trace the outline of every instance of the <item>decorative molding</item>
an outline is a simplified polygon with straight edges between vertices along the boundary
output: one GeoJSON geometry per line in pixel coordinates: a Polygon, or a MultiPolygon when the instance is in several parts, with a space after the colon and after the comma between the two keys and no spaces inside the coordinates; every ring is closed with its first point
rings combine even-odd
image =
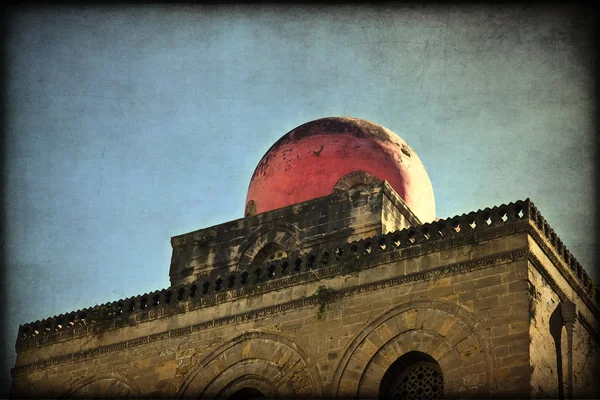
{"type": "MultiPolygon", "coordinates": [[[[267,281],[249,288],[244,287],[202,296],[183,302],[157,308],[150,308],[146,311],[137,311],[130,315],[95,324],[85,325],[59,332],[44,334],[24,340],[17,340],[17,351],[19,352],[46,345],[124,327],[165,317],[175,314],[184,313],[249,296],[260,294],[341,274],[358,271],[391,262],[418,257],[438,251],[461,247],[476,242],[475,236],[467,234],[457,237],[450,237],[433,242],[385,252],[375,252],[368,254],[361,254],[359,259],[345,260],[347,262],[333,262],[329,265],[303,272],[295,273],[288,276],[267,281]]],[[[526,220],[512,225],[489,228],[490,232],[485,234],[485,240],[512,234],[526,229],[528,225],[526,220]]],[[[126,304],[133,299],[121,301],[126,304]]],[[[144,296],[151,299],[152,293],[144,296]]],[[[209,277],[201,277],[200,281],[209,277]]],[[[176,288],[171,291],[176,294],[176,288]]],[[[293,269],[293,265],[288,268],[293,269]]]]}
{"type": "Polygon", "coordinates": [[[245,342],[258,340],[262,341],[265,340],[274,342],[295,353],[303,361],[311,379],[315,395],[320,396],[322,392],[321,380],[319,378],[319,371],[313,357],[310,353],[291,338],[281,334],[281,332],[267,331],[263,330],[259,331],[254,330],[242,333],[238,336],[231,339],[208,353],[203,355],[202,358],[196,361],[194,367],[188,371],[174,398],[177,399],[186,398],[185,393],[190,385],[198,374],[220,356],[234,347],[245,342]]]}
{"type": "MultiPolygon", "coordinates": [[[[10,371],[13,377],[30,373],[65,363],[82,361],[103,355],[121,351],[155,342],[188,335],[206,330],[233,324],[237,324],[310,306],[318,305],[319,301],[315,295],[272,306],[266,307],[235,315],[221,318],[133,339],[113,344],[55,357],[43,361],[14,368],[10,371]]],[[[445,265],[426,271],[422,271],[338,290],[329,298],[333,301],[405,284],[434,279],[475,270],[526,258],[529,253],[527,247],[512,251],[499,253],[485,257],[459,263],[445,265]]]]}
{"type": "MultiPolygon", "coordinates": [[[[105,381],[115,381],[127,388],[130,392],[125,398],[137,398],[141,392],[141,388],[137,380],[124,373],[120,373],[115,371],[112,371],[107,373],[103,373],[99,375],[93,375],[83,376],[72,383],[70,388],[62,395],[57,398],[62,399],[73,397],[78,397],[76,395],[78,391],[85,388],[86,386],[105,381]]],[[[123,395],[121,394],[113,394],[114,395],[123,395]]]]}
{"type": "MultiPolygon", "coordinates": [[[[135,324],[218,304],[245,296],[254,295],[340,274],[357,271],[392,261],[417,257],[437,251],[454,248],[528,231],[591,310],[598,310],[598,306],[594,304],[593,293],[577,282],[578,278],[566,269],[581,268],[547,225],[529,200],[525,200],[429,223],[374,237],[323,249],[316,249],[307,255],[298,251],[290,253],[288,259],[249,267],[230,272],[236,283],[234,287],[216,292],[212,289],[217,278],[213,272],[199,277],[193,282],[71,313],[26,324],[20,327],[16,346],[17,352],[45,345],[135,324]],[[546,236],[551,238],[557,255],[561,250],[570,264],[560,260],[542,238],[538,227],[544,225],[546,236]],[[243,285],[239,283],[244,273],[249,278],[259,269],[263,277],[259,282],[243,285]],[[301,271],[294,270],[296,261],[302,261],[301,271]],[[207,283],[211,289],[206,293],[200,293],[207,283]]],[[[589,287],[590,280],[583,271],[582,278],[589,287]]],[[[223,276],[223,286],[228,281],[223,276]]]]}
{"type": "MultiPolygon", "coordinates": [[[[600,308],[587,293],[584,288],[567,270],[565,263],[558,259],[552,249],[545,243],[536,227],[529,223],[528,232],[544,253],[557,268],[560,274],[575,291],[590,310],[594,316],[600,320],[600,308]]],[[[567,295],[559,286],[555,280],[551,277],[539,258],[530,252],[529,258],[538,271],[558,295],[561,301],[573,301],[567,295]]]]}
{"type": "Polygon", "coordinates": [[[577,318],[577,319],[581,324],[588,332],[598,345],[600,345],[600,332],[596,331],[593,326],[583,315],[580,311],[578,311],[577,318]]]}
{"type": "Polygon", "coordinates": [[[545,282],[547,282],[551,288],[555,291],[561,301],[565,301],[569,300],[569,298],[564,291],[560,288],[558,284],[547,271],[543,265],[540,259],[533,253],[529,251],[528,259],[533,265],[540,274],[545,282]]]}
{"type": "Polygon", "coordinates": [[[360,185],[371,185],[376,184],[381,182],[382,180],[371,174],[365,171],[361,170],[356,170],[345,175],[338,180],[333,187],[332,192],[337,190],[341,191],[345,191],[360,185]]]}
{"type": "MultiPolygon", "coordinates": [[[[474,335],[482,347],[486,358],[486,376],[489,385],[493,380],[493,375],[496,368],[496,362],[489,352],[491,344],[483,329],[481,328],[479,319],[471,312],[467,310],[458,303],[443,300],[433,299],[419,299],[400,304],[393,307],[380,314],[361,327],[360,331],[349,341],[342,351],[342,355],[334,370],[330,387],[330,398],[336,398],[340,397],[340,383],[345,372],[352,357],[360,347],[378,327],[400,315],[410,310],[428,309],[454,316],[458,320],[462,322],[474,335]]],[[[392,327],[396,326],[396,323],[392,323],[392,327]]],[[[409,330],[418,329],[410,327],[409,330]]],[[[398,328],[402,329],[399,323],[398,328]]],[[[393,335],[399,332],[394,332],[393,335]]]]}
{"type": "MultiPolygon", "coordinates": [[[[556,293],[561,301],[571,301],[568,295],[561,289],[556,281],[552,278],[539,259],[534,253],[530,252],[528,254],[528,259],[533,265],[542,277],[556,293]]],[[[583,315],[580,310],[578,313],[578,319],[579,321],[600,346],[600,334],[594,329],[592,325],[583,315]]],[[[596,305],[592,303],[590,299],[586,296],[581,296],[581,293],[578,293],[583,301],[590,310],[594,316],[600,320],[600,311],[596,305]]]]}
{"type": "Polygon", "coordinates": [[[598,294],[595,289],[594,283],[587,273],[577,261],[570,251],[566,248],[550,226],[531,201],[527,201],[528,210],[527,214],[533,230],[537,235],[532,235],[543,249],[551,260],[558,266],[560,271],[571,284],[575,283],[575,288],[580,287],[586,295],[600,304],[600,299],[597,298],[598,294]]]}
{"type": "MultiPolygon", "coordinates": [[[[427,316],[433,311],[432,319],[437,319],[440,314],[454,317],[460,325],[453,325],[453,329],[459,329],[470,333],[481,347],[485,360],[485,366],[482,370],[486,375],[485,385],[489,391],[494,381],[493,376],[496,369],[496,361],[491,352],[491,341],[489,335],[481,325],[478,317],[457,303],[433,299],[422,299],[402,303],[380,314],[363,326],[360,330],[344,348],[340,359],[334,370],[329,394],[331,398],[364,397],[364,393],[360,393],[360,386],[369,370],[369,366],[380,352],[403,335],[419,331],[432,333],[445,338],[438,330],[441,325],[434,329],[430,327],[416,326],[399,317],[405,313],[418,310],[427,310],[427,316]],[[371,342],[368,347],[376,346],[374,354],[369,353],[369,362],[361,357],[357,364],[361,366],[359,371],[356,365],[351,368],[353,374],[359,374],[361,378],[350,378],[354,385],[351,391],[346,387],[342,389],[340,385],[354,356],[367,341],[371,342]],[[369,340],[373,335],[377,336],[377,330],[383,325],[391,321],[387,328],[386,339],[369,340]]],[[[378,367],[384,367],[380,371],[381,376],[371,380],[380,382],[386,368],[379,363],[378,367]]],[[[438,353],[437,361],[454,348],[453,344],[444,353],[438,353]]],[[[394,361],[386,354],[383,358],[387,358],[388,366],[394,361]]],[[[417,340],[414,347],[420,347],[417,340]]],[[[435,350],[439,343],[429,350],[435,350]]],[[[423,350],[423,351],[433,356],[433,353],[423,350]]],[[[405,353],[411,349],[404,348],[405,353]]],[[[394,355],[400,357],[402,353],[394,355]]],[[[392,353],[396,352],[390,348],[392,353]]],[[[453,353],[458,356],[458,352],[453,353]]]]}
{"type": "Polygon", "coordinates": [[[279,245],[289,252],[298,250],[303,238],[303,231],[293,224],[283,221],[274,221],[262,225],[249,234],[244,241],[240,244],[236,255],[232,258],[237,260],[237,263],[241,266],[246,266],[251,264],[257,253],[262,249],[265,244],[271,243],[275,243],[279,245]],[[277,234],[283,234],[282,239],[276,240],[277,234]]]}

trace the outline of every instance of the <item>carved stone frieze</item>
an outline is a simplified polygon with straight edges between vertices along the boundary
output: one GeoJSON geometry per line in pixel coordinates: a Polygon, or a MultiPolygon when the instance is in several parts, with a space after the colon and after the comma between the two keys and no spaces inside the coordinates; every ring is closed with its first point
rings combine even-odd
{"type": "MultiPolygon", "coordinates": [[[[183,336],[230,324],[237,324],[305,307],[318,305],[320,300],[314,295],[284,303],[197,324],[137,338],[122,342],[64,355],[12,369],[11,373],[13,377],[48,368],[53,366],[70,362],[75,362],[144,345],[155,342],[183,336]]],[[[386,279],[371,283],[351,287],[336,291],[329,297],[332,301],[410,283],[435,279],[526,258],[529,253],[527,248],[523,248],[512,251],[493,254],[489,256],[464,262],[445,265],[429,270],[386,279]]],[[[390,254],[380,255],[380,259],[389,258],[390,254]]]]}
{"type": "MultiPolygon", "coordinates": [[[[590,280],[584,272],[580,273],[581,279],[569,269],[573,266],[581,268],[548,226],[543,234],[538,226],[547,226],[531,202],[527,200],[504,205],[409,228],[356,242],[348,243],[336,248],[304,255],[292,253],[287,273],[266,279],[256,284],[200,294],[201,285],[211,283],[209,275],[199,277],[195,282],[123,300],[99,307],[109,307],[114,311],[107,316],[79,321],[71,327],[64,321],[59,324],[60,316],[24,325],[19,331],[16,347],[18,352],[45,345],[148,321],[233,300],[242,297],[280,289],[315,280],[368,268],[392,261],[422,256],[434,252],[463,246],[527,231],[544,251],[590,308],[594,310],[599,309],[592,298],[593,292],[589,290],[590,280]],[[306,261],[312,258],[317,260],[315,265],[295,272],[292,264],[296,257],[306,261]],[[160,297],[159,306],[151,306],[152,297],[160,297]],[[174,300],[180,291],[186,292],[186,298],[174,300]],[[329,254],[327,262],[320,261],[325,253],[329,254]],[[130,304],[134,304],[132,311],[125,310],[130,304]],[[337,257],[338,250],[342,250],[343,256],[337,257]],[[164,297],[168,295],[173,297],[169,300],[164,297]],[[562,252],[563,257],[556,256],[562,252]],[[552,240],[552,248],[548,243],[552,240]],[[59,325],[64,328],[56,329],[59,325]],[[27,329],[29,334],[23,332],[27,329]]],[[[97,308],[82,310],[64,317],[96,312],[97,308]]],[[[249,276],[257,266],[237,272],[237,280],[245,271],[249,276]]],[[[263,277],[273,265],[265,264],[257,267],[263,270],[263,277]]]]}

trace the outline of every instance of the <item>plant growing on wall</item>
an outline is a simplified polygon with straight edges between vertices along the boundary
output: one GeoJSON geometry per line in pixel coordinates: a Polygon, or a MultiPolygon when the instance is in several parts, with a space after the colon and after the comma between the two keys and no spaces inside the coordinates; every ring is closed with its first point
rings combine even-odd
{"type": "Polygon", "coordinates": [[[319,310],[317,311],[316,318],[318,319],[322,319],[326,305],[332,300],[335,290],[332,288],[324,286],[319,286],[314,295],[319,305],[319,310]]]}

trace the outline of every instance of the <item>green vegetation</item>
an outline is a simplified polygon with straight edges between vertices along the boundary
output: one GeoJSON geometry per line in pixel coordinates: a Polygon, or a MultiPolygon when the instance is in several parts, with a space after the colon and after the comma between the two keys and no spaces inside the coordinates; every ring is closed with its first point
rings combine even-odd
{"type": "Polygon", "coordinates": [[[316,298],[319,305],[319,309],[316,315],[316,319],[322,319],[324,315],[325,308],[332,299],[335,292],[336,291],[332,288],[324,286],[320,286],[315,292],[314,297],[316,298]]]}

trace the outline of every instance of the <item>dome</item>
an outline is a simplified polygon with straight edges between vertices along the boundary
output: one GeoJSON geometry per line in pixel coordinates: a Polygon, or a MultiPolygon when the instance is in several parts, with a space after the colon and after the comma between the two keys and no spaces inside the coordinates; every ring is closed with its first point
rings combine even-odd
{"type": "Polygon", "coordinates": [[[369,121],[350,117],[328,117],[303,124],[292,130],[279,139],[266,153],[257,166],[251,179],[246,200],[246,215],[252,215],[269,211],[331,194],[338,181],[347,175],[359,171],[375,177],[380,180],[386,180],[422,222],[432,222],[435,218],[435,206],[433,190],[428,174],[417,155],[408,144],[392,131],[369,121]]]}

